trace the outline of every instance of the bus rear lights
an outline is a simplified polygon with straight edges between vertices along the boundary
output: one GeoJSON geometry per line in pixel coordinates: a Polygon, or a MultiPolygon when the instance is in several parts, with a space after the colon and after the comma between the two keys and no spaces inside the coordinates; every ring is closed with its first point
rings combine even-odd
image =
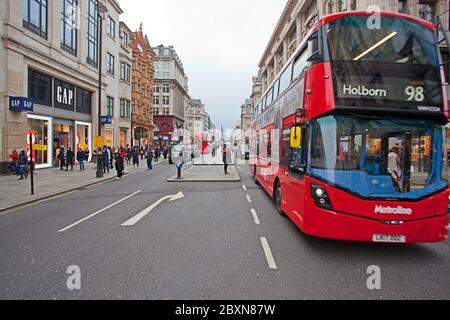
{"type": "Polygon", "coordinates": [[[333,208],[327,192],[326,189],[320,186],[313,184],[310,185],[311,193],[317,207],[329,210],[332,210],[333,208]]]}

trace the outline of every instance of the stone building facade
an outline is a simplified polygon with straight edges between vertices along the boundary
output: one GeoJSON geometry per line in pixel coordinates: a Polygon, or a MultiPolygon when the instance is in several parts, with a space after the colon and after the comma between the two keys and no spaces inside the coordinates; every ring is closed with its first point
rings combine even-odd
{"type": "Polygon", "coordinates": [[[205,130],[206,124],[207,119],[206,118],[207,113],[205,109],[205,106],[200,99],[189,99],[188,104],[186,120],[186,136],[190,138],[191,143],[193,143],[193,139],[196,135],[205,130]]]}
{"type": "Polygon", "coordinates": [[[342,0],[337,1],[333,0],[289,0],[279,20],[262,56],[259,63],[262,92],[265,92],[268,87],[281,70],[284,65],[295,51],[305,35],[314,22],[314,17],[318,11],[321,16],[328,14],[351,10],[367,10],[368,6],[375,5],[385,11],[392,11],[405,13],[425,19],[434,23],[436,21],[436,17],[441,16],[441,20],[444,26],[445,30],[449,30],[449,15],[447,11],[449,8],[449,1],[431,0],[342,0]]]}
{"type": "MultiPolygon", "coordinates": [[[[0,46],[0,123],[0,163],[4,166],[9,161],[8,156],[13,149],[28,151],[28,134],[32,134],[34,149],[33,156],[37,168],[46,168],[58,165],[56,155],[60,148],[84,149],[93,151],[93,137],[97,133],[99,116],[106,112],[106,95],[109,83],[105,67],[102,76],[102,111],[98,114],[98,68],[99,56],[106,59],[105,50],[99,54],[98,23],[95,0],[74,1],[70,0],[44,0],[40,1],[26,0],[5,0],[0,2],[0,32],[2,39],[0,46]],[[10,104],[14,97],[28,97],[34,101],[34,109],[27,112],[11,111],[10,104]]],[[[106,4],[110,13],[118,22],[118,13],[122,11],[116,0],[108,0],[106,4]]],[[[107,18],[103,22],[103,39],[107,38],[107,18]]],[[[104,136],[105,129],[102,124],[101,131],[104,136]]]]}
{"type": "Polygon", "coordinates": [[[133,33],[133,38],[131,41],[132,53],[133,57],[132,70],[132,143],[137,146],[147,145],[152,143],[154,135],[153,108],[154,67],[154,54],[147,37],[143,31],[142,23],[139,30],[133,33]]]}
{"type": "Polygon", "coordinates": [[[189,97],[188,88],[188,79],[185,74],[183,65],[179,57],[173,47],[161,45],[153,48],[155,56],[155,68],[154,101],[155,142],[162,145],[168,143],[175,142],[175,143],[183,141],[184,137],[184,133],[185,113],[189,97]]]}
{"type": "Polygon", "coordinates": [[[254,105],[252,99],[246,99],[245,103],[241,106],[241,120],[240,124],[241,132],[241,143],[245,144],[249,144],[250,136],[251,136],[252,118],[253,107],[254,105]]]}

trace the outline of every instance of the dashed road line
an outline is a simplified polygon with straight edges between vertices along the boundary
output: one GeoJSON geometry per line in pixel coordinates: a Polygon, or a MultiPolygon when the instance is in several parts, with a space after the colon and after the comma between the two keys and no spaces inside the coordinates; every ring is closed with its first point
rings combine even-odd
{"type": "Polygon", "coordinates": [[[140,190],[108,206],[84,218],[72,224],[65,228],[57,232],[60,233],[61,233],[66,231],[90,219],[107,210],[121,203],[122,202],[127,200],[132,197],[141,192],[141,190],[140,190]]]}
{"type": "Polygon", "coordinates": [[[275,270],[277,269],[277,265],[276,264],[273,256],[269,245],[267,240],[265,237],[261,237],[261,241],[266,258],[270,269],[275,270]]]}
{"type": "Polygon", "coordinates": [[[247,191],[247,188],[244,184],[242,187],[244,191],[247,191]]]}
{"type": "Polygon", "coordinates": [[[250,195],[247,194],[246,197],[248,202],[251,203],[252,203],[252,199],[251,199],[250,195]]]}
{"type": "Polygon", "coordinates": [[[252,214],[255,222],[255,224],[260,225],[260,221],[258,216],[256,210],[252,208],[251,211],[252,214]]]}

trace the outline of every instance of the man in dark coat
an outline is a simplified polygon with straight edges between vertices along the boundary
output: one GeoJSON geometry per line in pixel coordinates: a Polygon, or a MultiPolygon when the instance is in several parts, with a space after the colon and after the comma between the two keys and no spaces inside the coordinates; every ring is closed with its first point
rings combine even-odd
{"type": "Polygon", "coordinates": [[[61,147],[58,153],[57,159],[59,160],[60,164],[60,170],[64,170],[63,167],[64,169],[65,163],[65,151],[64,147],[61,147]]]}
{"type": "Polygon", "coordinates": [[[78,149],[77,153],[76,158],[79,164],[80,170],[80,171],[84,171],[85,169],[84,165],[85,157],[85,153],[82,149],[78,149]]]}
{"type": "Polygon", "coordinates": [[[66,159],[67,157],[66,164],[66,170],[67,172],[70,164],[71,167],[71,171],[73,171],[73,168],[75,155],[71,148],[69,147],[67,151],[66,159]]]}

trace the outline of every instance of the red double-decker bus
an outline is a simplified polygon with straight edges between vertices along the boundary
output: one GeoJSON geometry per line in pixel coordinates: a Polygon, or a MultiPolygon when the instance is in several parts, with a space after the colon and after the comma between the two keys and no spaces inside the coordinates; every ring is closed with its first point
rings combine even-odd
{"type": "Polygon", "coordinates": [[[270,86],[254,109],[250,167],[254,180],[272,197],[279,212],[288,216],[304,233],[325,238],[356,241],[404,243],[443,241],[448,238],[449,216],[448,212],[449,186],[447,179],[447,167],[444,161],[444,127],[450,116],[448,104],[446,82],[435,26],[425,21],[407,15],[382,11],[376,17],[366,12],[345,12],[324,17],[319,20],[270,86]]]}

